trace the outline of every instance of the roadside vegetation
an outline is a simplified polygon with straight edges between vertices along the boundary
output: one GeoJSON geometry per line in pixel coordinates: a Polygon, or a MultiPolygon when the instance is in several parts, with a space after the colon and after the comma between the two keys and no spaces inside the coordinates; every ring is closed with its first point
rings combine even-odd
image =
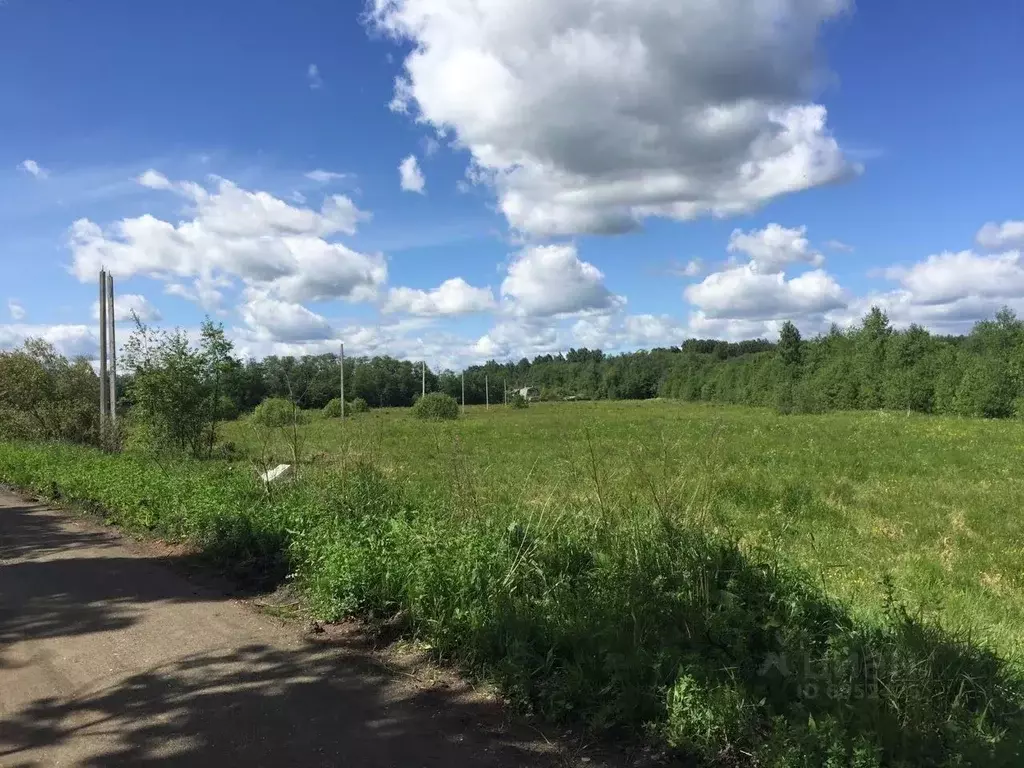
{"type": "MultiPolygon", "coordinates": [[[[306,385],[289,379],[282,405],[267,400],[256,413],[224,422],[223,396],[236,361],[210,342],[205,350],[171,345],[175,355],[201,356],[175,374],[189,376],[201,414],[196,441],[144,426],[151,408],[134,408],[134,376],[125,384],[129,449],[113,453],[51,433],[21,433],[0,442],[0,480],[101,514],[124,529],[188,544],[239,578],[270,585],[291,577],[322,619],[356,616],[395,627],[474,676],[492,681],[524,712],[619,739],[646,740],[714,766],[1018,766],[1024,737],[1024,594],[1019,565],[1024,529],[1018,422],[878,412],[780,416],[779,408],[712,407],[675,401],[536,403],[527,408],[468,407],[437,394],[419,400],[454,406],[454,419],[416,419],[408,408],[380,409],[343,421],[325,407],[300,408],[306,385]],[[280,460],[300,470],[287,482],[264,484],[257,474],[280,460]]],[[[797,388],[808,348],[784,336],[777,359],[797,388]]],[[[64,376],[65,365],[51,360],[45,370],[64,376]]],[[[0,372],[15,370],[5,353],[0,372]]]]}

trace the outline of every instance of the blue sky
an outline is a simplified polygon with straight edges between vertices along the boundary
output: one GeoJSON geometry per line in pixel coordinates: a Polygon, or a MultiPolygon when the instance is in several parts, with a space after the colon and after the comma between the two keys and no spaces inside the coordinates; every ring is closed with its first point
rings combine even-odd
{"type": "Polygon", "coordinates": [[[771,337],[786,318],[809,334],[852,321],[876,302],[901,326],[915,321],[941,331],[961,331],[1004,304],[1024,310],[1024,83],[1024,9],[1010,0],[974,4],[825,0],[649,0],[644,4],[609,0],[373,0],[369,2],[36,2],[8,0],[0,9],[0,348],[42,335],[68,354],[96,355],[94,272],[102,262],[115,273],[124,321],[131,307],[159,324],[195,328],[206,314],[221,320],[244,355],[317,352],[345,342],[354,354],[388,353],[453,367],[586,345],[614,350],[677,344],[686,336],[771,337]]]}

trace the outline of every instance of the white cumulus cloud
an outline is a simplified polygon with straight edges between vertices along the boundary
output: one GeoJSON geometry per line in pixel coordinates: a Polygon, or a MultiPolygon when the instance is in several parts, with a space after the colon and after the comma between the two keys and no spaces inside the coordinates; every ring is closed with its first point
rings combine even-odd
{"type": "Polygon", "coordinates": [[[985,249],[994,250],[1005,248],[1024,248],[1024,220],[1011,220],[1000,223],[990,222],[983,225],[976,235],[976,243],[985,249]]]}
{"type": "Polygon", "coordinates": [[[99,348],[96,332],[93,327],[79,324],[60,324],[50,325],[13,323],[15,324],[0,325],[0,349],[13,349],[21,347],[28,338],[40,338],[52,344],[58,353],[71,357],[83,356],[94,360],[98,355],[99,348]]]}
{"type": "Polygon", "coordinates": [[[823,270],[811,270],[788,280],[782,272],[767,274],[759,272],[749,264],[710,274],[702,282],[687,287],[685,293],[686,299],[706,317],[736,319],[795,319],[801,315],[818,314],[845,306],[847,298],[841,286],[823,270]]]}
{"type": "MultiPolygon", "coordinates": [[[[118,294],[115,289],[114,314],[116,322],[128,322],[133,320],[133,313],[143,322],[158,322],[163,319],[161,313],[145,296],[137,294],[118,294]]],[[[99,320],[99,301],[94,301],[92,305],[92,316],[94,320],[99,320]]]]}
{"type": "Polygon", "coordinates": [[[335,335],[329,321],[298,303],[281,301],[257,293],[250,296],[239,309],[243,319],[257,340],[281,342],[300,342],[329,339],[335,335]]]}
{"type": "Polygon", "coordinates": [[[459,315],[490,310],[497,306],[491,289],[474,287],[461,278],[453,278],[443,282],[438,288],[428,291],[403,287],[391,289],[383,309],[385,313],[402,312],[425,317],[459,315]]]}
{"type": "Polygon", "coordinates": [[[613,310],[623,305],[626,300],[611,293],[604,283],[604,275],[596,266],[580,259],[574,245],[545,245],[525,248],[513,257],[501,287],[501,295],[510,313],[522,316],[544,317],[613,310]]]}
{"type": "Polygon", "coordinates": [[[829,131],[826,108],[813,100],[812,91],[822,80],[816,48],[821,26],[847,10],[848,0],[701,0],[472,2],[468,0],[371,0],[369,17],[375,28],[410,46],[390,107],[449,135],[471,153],[475,177],[494,185],[501,209],[513,227],[540,235],[627,231],[652,215],[684,220],[708,214],[720,216],[749,211],[777,197],[843,179],[856,172],[829,131]]]}
{"type": "Polygon", "coordinates": [[[46,179],[49,175],[49,171],[45,168],[39,165],[37,161],[30,159],[26,159],[19,164],[18,168],[38,179],[46,179]]]}
{"type": "Polygon", "coordinates": [[[425,178],[418,164],[417,158],[412,154],[403,159],[399,166],[401,190],[423,194],[425,193],[425,178]]]}
{"type": "Polygon", "coordinates": [[[1024,299],[1024,260],[1020,251],[1010,251],[999,254],[982,255],[969,251],[937,253],[909,266],[890,267],[885,273],[888,278],[899,282],[913,304],[935,306],[952,304],[965,299],[976,299],[993,301],[1024,299]]]}
{"type": "Polygon", "coordinates": [[[796,263],[806,263],[817,267],[825,263],[822,254],[812,249],[806,237],[806,227],[787,228],[775,223],[771,223],[761,230],[746,232],[737,229],[732,232],[727,248],[730,253],[743,253],[749,256],[751,269],[764,274],[772,274],[782,271],[786,266],[796,263]]]}
{"type": "Polygon", "coordinates": [[[678,346],[687,336],[687,328],[677,319],[667,315],[640,314],[642,315],[603,315],[581,318],[572,325],[572,335],[576,346],[580,346],[607,351],[618,351],[671,346],[678,346]]]}
{"type": "MultiPolygon", "coordinates": [[[[171,183],[154,172],[139,177],[154,189],[169,189],[188,200],[190,218],[173,224],[148,214],[119,221],[106,229],[87,219],[76,220],[69,231],[73,273],[83,281],[91,281],[100,267],[105,265],[117,278],[144,275],[177,283],[182,279],[195,279],[197,292],[210,295],[237,278],[247,287],[265,291],[284,301],[297,302],[341,298],[355,301],[373,299],[388,275],[383,255],[358,253],[333,239],[339,234],[354,234],[358,223],[367,217],[347,196],[330,195],[319,210],[294,206],[263,191],[248,191],[225,179],[216,179],[212,190],[192,182],[171,183]]],[[[189,291],[181,286],[171,291],[183,296],[189,291]]]]}

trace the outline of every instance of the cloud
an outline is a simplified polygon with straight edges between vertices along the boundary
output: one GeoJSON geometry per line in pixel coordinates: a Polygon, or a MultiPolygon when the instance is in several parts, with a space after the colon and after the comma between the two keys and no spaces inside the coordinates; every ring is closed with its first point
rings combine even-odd
{"type": "Polygon", "coordinates": [[[491,310],[497,307],[491,288],[475,288],[461,278],[457,277],[445,281],[437,288],[431,291],[426,291],[402,287],[391,289],[383,309],[385,313],[402,312],[425,317],[434,316],[451,316],[491,310]]]}
{"type": "Polygon", "coordinates": [[[410,155],[400,162],[399,168],[401,187],[402,190],[423,194],[425,193],[425,179],[414,155],[410,155]]]}
{"type": "MultiPolygon", "coordinates": [[[[144,296],[136,294],[117,294],[115,291],[114,312],[116,322],[129,322],[133,320],[133,312],[143,322],[159,322],[163,318],[158,309],[144,296]]],[[[99,302],[95,301],[92,305],[92,316],[94,320],[99,320],[99,302]]]]}
{"type": "Polygon", "coordinates": [[[92,359],[97,357],[99,349],[96,332],[91,326],[70,324],[43,325],[39,324],[15,324],[0,325],[0,349],[14,349],[22,346],[27,338],[40,338],[52,344],[59,353],[72,358],[82,356],[92,359]]]}
{"type": "Polygon", "coordinates": [[[497,324],[471,346],[472,356],[478,361],[493,359],[510,359],[555,353],[566,346],[556,327],[529,319],[515,321],[504,321],[497,324]]]}
{"type": "Polygon", "coordinates": [[[686,327],[676,319],[667,315],[640,314],[642,315],[604,315],[581,318],[572,326],[572,335],[577,345],[607,351],[615,351],[672,346],[678,346],[688,336],[686,327]]]}
{"type": "Polygon", "coordinates": [[[743,253],[750,257],[750,267],[753,271],[765,274],[780,273],[788,264],[805,263],[818,267],[824,263],[824,256],[812,249],[806,237],[806,227],[786,228],[774,222],[761,230],[746,233],[738,229],[732,232],[727,248],[729,253],[743,253]]]}
{"type": "Polygon", "coordinates": [[[137,178],[138,183],[145,187],[156,190],[170,190],[173,186],[167,177],[152,169],[148,169],[137,178]]]}
{"type": "Polygon", "coordinates": [[[914,303],[926,305],[946,304],[970,297],[998,300],[1024,297],[1024,264],[1020,251],[1009,251],[1001,254],[981,255],[969,251],[935,254],[908,267],[899,266],[886,269],[886,277],[898,281],[913,298],[914,303]]]}
{"type": "Polygon", "coordinates": [[[200,277],[194,280],[191,288],[179,283],[169,283],[163,288],[166,294],[176,296],[199,304],[204,310],[222,313],[221,305],[224,299],[224,295],[220,288],[229,288],[234,284],[228,279],[221,276],[211,276],[200,277]]]}
{"type": "Polygon", "coordinates": [[[847,298],[839,284],[823,270],[810,271],[788,280],[782,272],[767,274],[757,271],[751,263],[711,274],[700,283],[688,286],[685,291],[685,298],[707,318],[730,319],[794,319],[803,315],[821,313],[846,306],[847,298]]]}
{"type": "Polygon", "coordinates": [[[455,142],[470,151],[477,178],[495,187],[500,208],[514,228],[539,235],[619,232],[635,228],[647,216],[686,220],[705,215],[725,216],[752,210],[780,196],[845,179],[860,170],[846,158],[828,129],[826,109],[808,95],[823,79],[815,46],[821,26],[847,10],[847,0],[781,0],[755,4],[744,0],[652,0],[642,3],[601,3],[599,13],[591,0],[567,0],[557,3],[474,3],[469,13],[463,0],[370,0],[369,19],[374,28],[411,47],[389,107],[454,136],[455,142]]]}
{"type": "Polygon", "coordinates": [[[252,332],[255,339],[264,341],[297,342],[328,339],[334,337],[334,332],[328,320],[297,303],[280,301],[264,295],[254,294],[240,308],[241,316],[252,332]]]}
{"type": "Polygon", "coordinates": [[[328,171],[321,169],[315,169],[304,174],[306,178],[317,183],[322,184],[343,180],[347,178],[349,174],[328,171]]]}
{"type": "Polygon", "coordinates": [[[1004,248],[1024,248],[1024,221],[1017,221],[1009,220],[1000,224],[993,222],[986,223],[978,232],[976,236],[976,242],[980,247],[990,250],[996,250],[1004,248]]]}
{"type": "Polygon", "coordinates": [[[307,79],[309,88],[314,90],[319,89],[323,86],[323,80],[320,74],[318,66],[314,63],[308,66],[307,73],[307,79]]]}
{"type": "Polygon", "coordinates": [[[604,276],[593,264],[580,260],[574,245],[546,245],[529,247],[514,256],[501,287],[501,294],[507,310],[516,315],[530,317],[547,317],[613,310],[623,305],[626,300],[612,294],[604,285],[604,276]]]}
{"type": "Polygon", "coordinates": [[[9,299],[7,303],[8,308],[11,318],[15,321],[20,321],[24,319],[26,315],[26,311],[21,303],[14,299],[9,299]]]}
{"type": "Polygon", "coordinates": [[[831,250],[840,252],[851,253],[855,251],[854,247],[839,240],[831,239],[825,242],[825,247],[831,250]]]}
{"type": "Polygon", "coordinates": [[[695,277],[701,274],[703,270],[703,262],[699,259],[691,259],[683,268],[681,274],[687,277],[695,277]]]}
{"type": "MultiPolygon", "coordinates": [[[[295,302],[333,299],[372,300],[386,280],[387,270],[383,255],[359,253],[332,239],[339,234],[354,234],[359,222],[369,217],[343,195],[328,196],[319,211],[292,205],[265,192],[244,190],[227,179],[214,179],[213,190],[192,182],[167,183],[172,191],[188,200],[190,218],[175,224],[148,215],[122,220],[105,229],[87,219],[78,219],[69,230],[73,273],[84,282],[91,281],[100,267],[105,265],[117,278],[144,275],[173,282],[190,278],[209,293],[238,279],[246,286],[267,292],[284,301],[295,302]]],[[[159,175],[142,174],[152,183],[159,175]]],[[[188,289],[172,289],[178,295],[185,295],[188,289]]]]}
{"type": "Polygon", "coordinates": [[[40,180],[45,179],[49,176],[49,171],[41,166],[34,160],[27,159],[20,163],[17,168],[31,175],[40,180]]]}

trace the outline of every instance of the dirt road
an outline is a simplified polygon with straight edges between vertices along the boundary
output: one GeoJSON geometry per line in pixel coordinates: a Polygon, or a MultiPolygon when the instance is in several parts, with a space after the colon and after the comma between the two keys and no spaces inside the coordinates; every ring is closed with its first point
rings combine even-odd
{"type": "Polygon", "coordinates": [[[366,649],[340,640],[316,641],[299,627],[262,615],[245,603],[184,577],[168,556],[116,536],[74,516],[25,501],[0,489],[0,766],[478,766],[561,765],[563,759],[537,744],[538,738],[513,738],[497,704],[463,686],[425,685],[387,669],[366,649]]]}

